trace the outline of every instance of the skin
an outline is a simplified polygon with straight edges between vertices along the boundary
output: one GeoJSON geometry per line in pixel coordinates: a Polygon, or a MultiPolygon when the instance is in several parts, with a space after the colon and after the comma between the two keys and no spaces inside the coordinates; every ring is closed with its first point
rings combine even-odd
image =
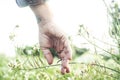
{"type": "Polygon", "coordinates": [[[39,5],[30,6],[30,7],[34,13],[38,20],[39,32],[39,38],[40,48],[41,48],[46,59],[48,63],[48,64],[52,64],[53,62],[53,57],[49,49],[52,48],[53,48],[57,51],[58,55],[61,60],[61,72],[62,74],[69,73],[70,71],[69,65],[69,61],[70,61],[72,57],[71,48],[67,38],[62,30],[60,30],[58,26],[57,27],[57,23],[56,25],[53,20],[53,16],[51,12],[47,3],[45,2],[41,2],[41,0],[39,0],[40,5],[39,3],[39,5]]]}

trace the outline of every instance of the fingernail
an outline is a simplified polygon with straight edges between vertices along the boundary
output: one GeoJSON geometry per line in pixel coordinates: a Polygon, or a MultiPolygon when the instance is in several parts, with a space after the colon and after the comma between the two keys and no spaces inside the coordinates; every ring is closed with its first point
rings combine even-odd
{"type": "Polygon", "coordinates": [[[68,69],[67,67],[66,72],[69,73],[70,71],[69,67],[68,69]]]}

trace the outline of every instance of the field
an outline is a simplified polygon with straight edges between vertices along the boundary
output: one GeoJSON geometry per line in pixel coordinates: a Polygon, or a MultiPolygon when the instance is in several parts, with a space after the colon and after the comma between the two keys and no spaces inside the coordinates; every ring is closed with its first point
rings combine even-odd
{"type": "Polygon", "coordinates": [[[89,51],[86,52],[78,57],[76,57],[70,62],[71,72],[64,75],[63,76],[60,72],[60,62],[57,63],[58,59],[58,58],[55,57],[54,63],[51,65],[49,65],[47,64],[45,59],[44,59],[42,54],[35,56],[37,55],[17,55],[16,57],[12,58],[7,57],[4,55],[0,55],[0,61],[1,59],[0,68],[0,80],[120,80],[120,65],[115,62],[112,58],[106,57],[101,56],[96,54],[94,55],[89,53],[89,51]],[[94,59],[90,61],[89,60],[89,59],[85,58],[90,62],[81,61],[79,60],[83,57],[88,55],[90,59],[91,56],[94,59]]]}

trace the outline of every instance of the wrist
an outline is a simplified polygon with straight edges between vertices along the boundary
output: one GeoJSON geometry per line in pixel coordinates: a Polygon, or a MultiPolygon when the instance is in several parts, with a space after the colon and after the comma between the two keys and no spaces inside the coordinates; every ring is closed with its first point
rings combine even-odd
{"type": "Polygon", "coordinates": [[[51,22],[53,19],[53,15],[50,9],[49,10],[49,6],[46,2],[45,4],[36,6],[30,6],[30,7],[34,13],[39,24],[39,22],[46,22],[44,23],[48,22],[51,22]]]}

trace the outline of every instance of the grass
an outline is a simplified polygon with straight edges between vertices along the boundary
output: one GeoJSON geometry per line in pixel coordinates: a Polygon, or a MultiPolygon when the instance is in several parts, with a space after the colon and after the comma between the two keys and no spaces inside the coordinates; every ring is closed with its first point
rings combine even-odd
{"type": "Polygon", "coordinates": [[[56,63],[58,59],[55,59],[55,63],[52,65],[47,65],[45,61],[44,58],[41,58],[42,61],[45,62],[43,65],[42,62],[38,61],[37,58],[34,58],[30,56],[28,57],[24,56],[20,56],[16,58],[15,57],[13,62],[8,61],[11,59],[4,57],[6,56],[0,55],[1,62],[0,65],[0,80],[120,80],[120,74],[118,73],[113,70],[120,71],[119,65],[116,64],[113,60],[109,59],[108,61],[104,61],[100,56],[97,56],[97,61],[89,63],[81,63],[78,61],[74,61],[76,60],[71,61],[70,65],[71,69],[71,73],[70,73],[63,75],[60,72],[60,64],[56,63]],[[37,63],[33,60],[35,60],[39,63],[37,63]],[[30,62],[30,63],[27,62],[31,61],[30,62]],[[38,64],[40,65],[35,65],[38,64]],[[111,65],[113,66],[108,66],[111,65]]]}

